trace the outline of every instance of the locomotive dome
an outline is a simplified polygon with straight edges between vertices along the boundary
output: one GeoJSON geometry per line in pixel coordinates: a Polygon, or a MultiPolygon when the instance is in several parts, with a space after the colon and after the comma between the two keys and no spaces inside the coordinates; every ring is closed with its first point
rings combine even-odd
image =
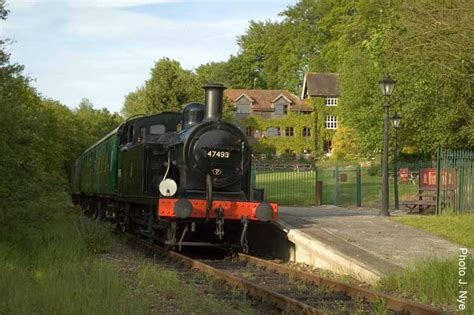
{"type": "Polygon", "coordinates": [[[204,118],[205,106],[204,104],[195,102],[192,102],[187,104],[184,109],[183,112],[182,124],[184,129],[191,127],[202,122],[203,118],[204,118]]]}

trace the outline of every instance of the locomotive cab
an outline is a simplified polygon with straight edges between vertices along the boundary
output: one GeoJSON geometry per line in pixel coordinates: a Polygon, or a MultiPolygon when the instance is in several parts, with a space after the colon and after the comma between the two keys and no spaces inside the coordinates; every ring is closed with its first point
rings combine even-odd
{"type": "MultiPolygon", "coordinates": [[[[118,185],[117,189],[119,194],[125,196],[152,196],[156,197],[159,195],[158,186],[163,176],[165,170],[166,154],[165,150],[159,141],[162,136],[176,131],[181,122],[181,113],[165,112],[160,114],[149,116],[133,118],[126,122],[121,128],[119,147],[118,171],[117,175],[118,179],[118,185]]],[[[149,202],[153,202],[152,198],[149,202]]]]}

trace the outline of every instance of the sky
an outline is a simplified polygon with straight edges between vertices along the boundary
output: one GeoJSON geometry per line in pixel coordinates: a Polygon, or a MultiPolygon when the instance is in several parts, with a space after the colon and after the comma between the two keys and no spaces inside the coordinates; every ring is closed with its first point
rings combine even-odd
{"type": "Polygon", "coordinates": [[[155,62],[164,56],[179,61],[183,68],[191,70],[204,63],[227,60],[230,55],[238,53],[237,36],[244,34],[251,20],[279,20],[278,14],[288,6],[296,4],[297,0],[206,0],[14,0],[5,0],[10,13],[6,21],[0,21],[0,38],[8,38],[14,41],[6,47],[11,54],[11,61],[25,65],[24,73],[33,79],[32,83],[43,96],[55,99],[72,108],[77,106],[82,98],[88,98],[96,108],[105,107],[114,112],[120,112],[125,95],[143,84],[155,62]]]}

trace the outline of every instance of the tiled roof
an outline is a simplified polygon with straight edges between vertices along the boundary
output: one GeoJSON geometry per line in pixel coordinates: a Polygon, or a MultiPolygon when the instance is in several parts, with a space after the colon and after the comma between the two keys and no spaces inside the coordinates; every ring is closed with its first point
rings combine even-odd
{"type": "Polygon", "coordinates": [[[336,73],[321,73],[309,72],[305,74],[303,86],[302,97],[303,99],[307,96],[340,96],[339,85],[339,75],[336,73]]]}
{"type": "Polygon", "coordinates": [[[280,97],[284,97],[292,102],[291,103],[288,109],[293,110],[312,111],[312,106],[307,104],[297,96],[286,90],[272,90],[254,89],[256,90],[248,89],[228,89],[224,91],[224,95],[232,102],[234,102],[243,96],[251,99],[253,103],[251,106],[252,109],[258,111],[272,110],[272,103],[276,101],[280,97]]]}

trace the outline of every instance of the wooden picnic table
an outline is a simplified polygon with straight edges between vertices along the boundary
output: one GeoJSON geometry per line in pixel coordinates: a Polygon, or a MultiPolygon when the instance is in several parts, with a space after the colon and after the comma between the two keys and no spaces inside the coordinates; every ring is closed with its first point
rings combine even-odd
{"type": "Polygon", "coordinates": [[[404,202],[404,205],[409,209],[409,213],[411,213],[416,209],[417,209],[419,213],[426,213],[428,209],[433,210],[428,212],[434,212],[434,209],[435,211],[437,205],[437,201],[436,192],[431,190],[420,190],[418,196],[418,198],[414,200],[409,200],[404,202]]]}

